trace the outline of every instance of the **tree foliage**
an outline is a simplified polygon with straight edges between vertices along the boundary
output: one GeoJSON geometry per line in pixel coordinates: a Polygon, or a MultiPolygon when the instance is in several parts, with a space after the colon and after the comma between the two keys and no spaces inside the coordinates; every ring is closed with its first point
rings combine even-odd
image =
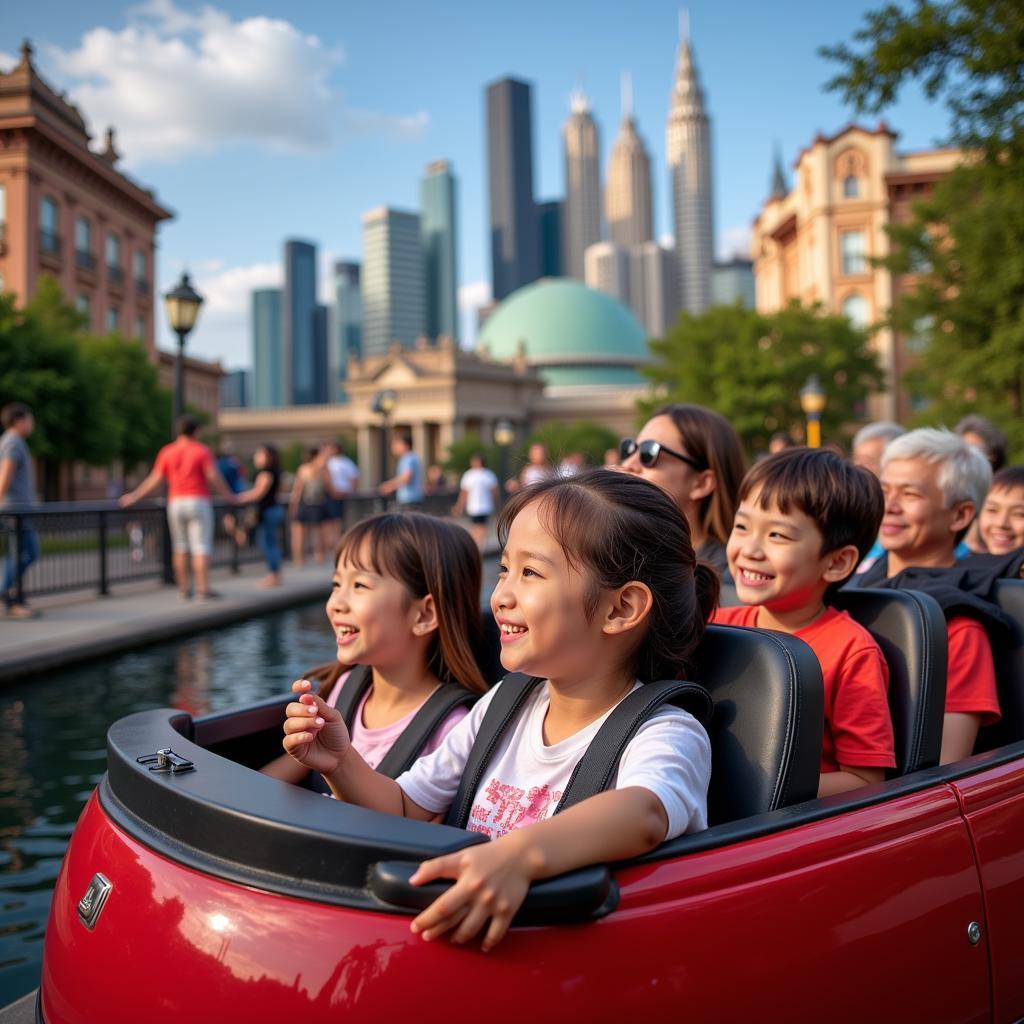
{"type": "Polygon", "coordinates": [[[554,421],[542,424],[531,433],[522,449],[517,453],[519,457],[513,464],[513,468],[525,464],[527,449],[534,443],[544,443],[552,465],[557,465],[566,455],[581,453],[589,466],[602,466],[605,450],[618,447],[619,437],[607,427],[586,419],[569,422],[554,421]]]}
{"type": "Polygon", "coordinates": [[[782,430],[800,437],[804,422],[799,393],[811,374],[817,374],[826,392],[828,401],[822,419],[824,439],[840,440],[843,427],[861,415],[866,394],[879,388],[884,380],[875,354],[870,350],[866,333],[854,328],[845,317],[825,314],[819,306],[805,308],[796,302],[769,316],[738,305],[714,307],[700,317],[684,313],[663,339],[651,340],[650,346],[656,361],[647,371],[657,391],[640,406],[643,419],[657,406],[669,401],[699,404],[716,410],[729,419],[749,451],[764,449],[771,434],[782,430]]]}
{"type": "Polygon", "coordinates": [[[126,470],[151,458],[157,447],[167,439],[170,420],[170,395],[159,387],[156,369],[151,365],[141,344],[117,336],[95,337],[86,334],[84,318],[65,302],[58,284],[52,278],[43,277],[34,298],[22,309],[16,308],[13,294],[0,294],[0,406],[10,401],[23,401],[32,408],[37,425],[31,443],[33,451],[47,466],[76,461],[99,465],[123,458],[126,470]]]}
{"type": "Polygon", "coordinates": [[[478,432],[469,432],[456,439],[450,444],[445,461],[441,465],[446,472],[461,475],[469,468],[470,458],[477,453],[482,455],[488,467],[497,472],[500,464],[500,452],[496,444],[485,444],[478,432]]]}
{"type": "Polygon", "coordinates": [[[992,418],[1006,430],[1018,457],[1024,454],[1024,423],[1020,422],[1024,397],[1024,6],[1017,0],[950,0],[942,4],[920,0],[908,12],[891,5],[868,16],[854,39],[863,46],[856,50],[844,44],[821,51],[843,67],[827,85],[862,112],[878,112],[891,105],[902,87],[911,80],[919,81],[930,98],[943,100],[952,115],[948,141],[970,153],[964,165],[938,183],[929,198],[915,205],[911,222],[889,228],[893,252],[883,263],[896,273],[916,272],[916,285],[898,297],[890,314],[891,326],[914,337],[919,352],[904,379],[911,392],[931,401],[916,419],[951,424],[968,411],[992,418]]]}

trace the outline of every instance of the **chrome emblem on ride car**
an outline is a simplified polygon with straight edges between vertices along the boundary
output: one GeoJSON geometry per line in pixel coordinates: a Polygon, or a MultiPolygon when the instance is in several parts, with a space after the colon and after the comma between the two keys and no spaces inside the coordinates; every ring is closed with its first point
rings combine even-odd
{"type": "Polygon", "coordinates": [[[108,896],[113,887],[111,882],[101,873],[96,873],[91,881],[85,893],[77,905],[77,910],[80,921],[90,930],[94,928],[108,896]]]}

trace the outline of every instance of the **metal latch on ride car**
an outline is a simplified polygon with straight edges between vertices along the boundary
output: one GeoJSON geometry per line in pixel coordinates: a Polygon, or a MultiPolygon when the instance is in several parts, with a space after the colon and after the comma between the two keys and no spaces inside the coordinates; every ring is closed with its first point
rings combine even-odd
{"type": "Polygon", "coordinates": [[[169,747],[158,750],[153,754],[137,757],[137,763],[141,764],[150,765],[149,771],[156,773],[166,773],[177,774],[186,772],[194,769],[194,763],[176,754],[169,747]]]}

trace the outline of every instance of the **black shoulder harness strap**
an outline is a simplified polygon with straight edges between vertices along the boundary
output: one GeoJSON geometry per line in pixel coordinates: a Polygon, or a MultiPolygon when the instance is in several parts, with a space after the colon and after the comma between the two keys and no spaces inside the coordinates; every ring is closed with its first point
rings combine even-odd
{"type": "Polygon", "coordinates": [[[396,778],[411,767],[443,721],[458,707],[473,705],[478,695],[457,684],[447,683],[438,687],[424,703],[377,767],[377,771],[391,778],[396,778]]]}
{"type": "MultiPolygon", "coordinates": [[[[713,699],[704,687],[690,681],[664,680],[644,684],[621,701],[607,718],[574,770],[554,814],[607,789],[616,773],[623,751],[642,724],[664,704],[670,703],[689,712],[707,729],[713,713],[713,699]]],[[[466,828],[475,794],[500,741],[519,714],[528,697],[543,680],[518,673],[506,676],[487,709],[465,767],[460,784],[445,823],[460,828],[466,828]]]]}
{"type": "Polygon", "coordinates": [[[335,707],[341,714],[347,728],[351,731],[355,713],[360,703],[372,684],[372,667],[364,665],[357,665],[350,672],[342,687],[335,707]]]}
{"type": "Polygon", "coordinates": [[[467,825],[475,793],[500,741],[518,715],[523,705],[536,686],[542,683],[543,679],[519,673],[513,673],[505,676],[495,691],[482,721],[465,766],[458,789],[445,821],[449,825],[464,829],[467,825]]]}
{"type": "Polygon", "coordinates": [[[712,697],[704,687],[692,682],[679,680],[661,680],[644,684],[625,697],[608,716],[575,768],[555,810],[555,814],[609,788],[617,770],[623,752],[642,724],[664,705],[669,703],[688,711],[706,729],[710,723],[713,711],[712,697]]]}

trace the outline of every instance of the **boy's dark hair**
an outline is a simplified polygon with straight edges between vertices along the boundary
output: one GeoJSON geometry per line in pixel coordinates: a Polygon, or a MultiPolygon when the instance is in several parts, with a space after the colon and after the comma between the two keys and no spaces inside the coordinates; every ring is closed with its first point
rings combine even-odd
{"type": "Polygon", "coordinates": [[[21,402],[12,402],[3,406],[2,410],[0,410],[0,424],[4,429],[8,429],[12,427],[19,421],[25,417],[31,415],[31,410],[29,406],[21,402]]]}
{"type": "Polygon", "coordinates": [[[1006,434],[989,419],[981,415],[973,414],[965,417],[958,422],[954,432],[962,437],[967,433],[977,434],[984,442],[984,453],[995,473],[1000,470],[1007,464],[1007,452],[1008,442],[1006,434]]]}
{"type": "Polygon", "coordinates": [[[638,476],[601,469],[589,470],[570,478],[551,478],[520,490],[502,507],[497,526],[499,541],[504,549],[514,519],[525,507],[538,502],[542,524],[561,546],[569,562],[592,579],[584,611],[592,617],[602,590],[615,589],[635,580],[648,585],[654,599],[646,633],[635,649],[628,670],[643,681],[680,678],[692,672],[692,657],[718,600],[719,579],[714,569],[696,560],[687,521],[674,501],[662,489],[638,476]]]}
{"type": "Polygon", "coordinates": [[[861,560],[875,543],[884,512],[884,500],[880,483],[872,473],[847,461],[830,450],[799,447],[781,451],[756,463],[743,479],[739,491],[739,502],[745,501],[753,492],[758,491],[758,505],[766,511],[773,502],[784,515],[795,508],[813,520],[822,534],[822,555],[851,544],[855,545],[861,560]]]}
{"type": "MultiPolygon", "coordinates": [[[[436,604],[439,626],[433,635],[428,657],[428,667],[440,681],[459,684],[475,693],[484,693],[487,687],[480,666],[487,663],[488,655],[480,613],[481,561],[477,546],[468,532],[453,522],[414,512],[394,512],[375,515],[358,522],[342,536],[335,553],[335,567],[342,559],[360,569],[365,569],[400,580],[414,600],[432,595],[436,604]]],[[[332,680],[325,681],[325,690],[328,694],[342,667],[332,680]]]]}
{"type": "Polygon", "coordinates": [[[188,414],[180,416],[177,422],[177,434],[189,437],[194,436],[199,427],[198,419],[188,414]]]}
{"type": "Polygon", "coordinates": [[[1019,487],[1024,488],[1024,465],[1012,465],[1004,467],[994,474],[989,493],[998,489],[1006,490],[1019,487]]]}

